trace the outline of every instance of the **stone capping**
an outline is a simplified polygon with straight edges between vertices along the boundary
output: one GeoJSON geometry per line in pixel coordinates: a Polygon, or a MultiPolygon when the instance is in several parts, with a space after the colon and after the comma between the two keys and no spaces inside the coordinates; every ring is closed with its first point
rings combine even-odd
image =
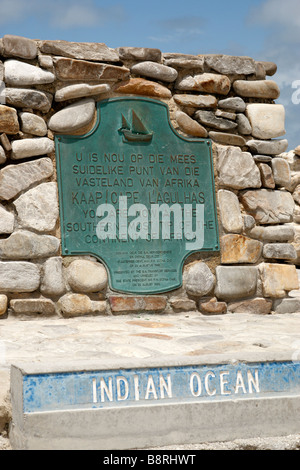
{"type": "Polygon", "coordinates": [[[144,312],[165,313],[196,311],[201,315],[218,315],[242,309],[246,312],[260,314],[292,312],[298,308],[299,286],[297,271],[300,259],[300,147],[287,152],[288,143],[285,138],[285,107],[275,103],[281,92],[271,77],[277,72],[276,64],[247,57],[238,57],[219,54],[184,54],[145,47],[119,47],[114,49],[102,43],[82,43],[57,40],[36,40],[6,34],[0,41],[0,79],[5,81],[0,93],[0,320],[10,315],[21,318],[37,315],[60,316],[128,314],[144,312]],[[184,265],[183,286],[175,291],[163,294],[143,296],[125,295],[110,291],[106,270],[98,260],[90,256],[62,257],[60,247],[60,226],[55,164],[54,133],[82,135],[94,126],[96,104],[99,100],[126,95],[144,96],[163,101],[169,106],[171,122],[176,131],[187,137],[212,139],[221,253],[203,253],[189,258],[184,265]]]}

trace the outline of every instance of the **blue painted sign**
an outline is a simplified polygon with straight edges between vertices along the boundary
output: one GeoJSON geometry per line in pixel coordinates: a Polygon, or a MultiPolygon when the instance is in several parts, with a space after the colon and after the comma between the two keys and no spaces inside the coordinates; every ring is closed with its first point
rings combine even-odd
{"type": "Polygon", "coordinates": [[[166,404],[184,402],[203,402],[211,400],[223,400],[268,397],[279,395],[291,395],[300,393],[300,362],[244,363],[209,366],[204,365],[194,366],[110,370],[24,375],[23,380],[23,398],[24,413],[29,413],[59,410],[76,409],[86,409],[129,406],[137,406],[148,404],[166,404]]]}

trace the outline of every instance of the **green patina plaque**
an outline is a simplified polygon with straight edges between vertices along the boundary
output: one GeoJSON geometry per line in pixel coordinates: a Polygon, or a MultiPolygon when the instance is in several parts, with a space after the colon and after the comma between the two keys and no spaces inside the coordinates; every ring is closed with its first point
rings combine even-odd
{"type": "Polygon", "coordinates": [[[56,136],[56,146],[63,255],[93,255],[106,265],[109,275],[110,288],[122,292],[144,294],[166,292],[182,286],[182,267],[185,259],[193,252],[219,251],[219,242],[211,145],[210,140],[190,139],[181,136],[171,126],[167,104],[151,99],[130,97],[105,100],[97,104],[97,122],[93,130],[82,136],[56,136]]]}

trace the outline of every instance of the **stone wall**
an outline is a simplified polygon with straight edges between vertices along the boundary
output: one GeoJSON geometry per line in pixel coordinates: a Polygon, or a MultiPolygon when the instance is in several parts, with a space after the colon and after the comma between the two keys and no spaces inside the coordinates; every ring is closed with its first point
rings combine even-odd
{"type": "Polygon", "coordinates": [[[164,53],[156,49],[120,47],[114,50],[103,44],[34,40],[6,35],[0,41],[0,183],[0,317],[37,315],[76,316],[149,312],[164,313],[197,310],[203,314],[224,314],[228,312],[250,312],[262,314],[300,311],[300,300],[288,294],[299,287],[296,267],[300,261],[300,149],[286,153],[289,143],[285,140],[284,107],[274,102],[280,94],[277,84],[268,78],[276,73],[276,65],[269,62],[258,62],[250,58],[219,55],[191,55],[164,53]],[[62,257],[60,250],[60,231],[54,143],[54,133],[81,135],[93,128],[95,121],[95,103],[100,100],[125,95],[147,96],[168,103],[172,126],[182,135],[213,139],[213,148],[221,249],[220,253],[201,253],[192,255],[185,263],[182,288],[164,295],[133,296],[118,294],[109,289],[106,270],[100,262],[91,257],[62,257]]]}

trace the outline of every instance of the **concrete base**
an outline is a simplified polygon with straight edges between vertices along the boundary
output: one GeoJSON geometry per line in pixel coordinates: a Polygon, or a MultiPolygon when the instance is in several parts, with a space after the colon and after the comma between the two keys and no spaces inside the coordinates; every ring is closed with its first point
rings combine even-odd
{"type": "MultiPolygon", "coordinates": [[[[300,352],[299,340],[300,314],[266,315],[234,314],[208,317],[190,313],[186,316],[126,316],[64,320],[39,320],[22,323],[22,327],[14,320],[1,324],[1,334],[5,341],[5,359],[0,366],[6,373],[5,386],[7,391],[11,386],[11,395],[13,416],[10,433],[11,443],[14,449],[91,449],[118,450],[204,443],[300,434],[300,352]],[[102,376],[108,385],[108,376],[112,377],[114,387],[117,377],[122,376],[127,379],[129,386],[128,400],[118,401],[118,390],[114,388],[114,400],[110,403],[105,394],[105,403],[101,401],[100,380],[102,376]],[[75,379],[84,372],[89,382],[76,382],[82,394],[79,401],[73,402],[73,382],[57,381],[54,390],[52,378],[68,372],[75,373],[75,379]],[[167,385],[169,373],[172,381],[172,399],[164,387],[165,399],[162,399],[159,378],[160,369],[167,385]],[[145,400],[145,390],[153,391],[148,378],[152,374],[158,397],[150,393],[150,400],[145,400]],[[139,401],[135,400],[134,375],[139,377],[140,391],[139,401]],[[198,377],[201,377],[202,391],[198,396],[198,377]],[[93,378],[96,378],[97,394],[93,395],[93,378]],[[9,367],[14,364],[20,367],[12,367],[9,381],[9,367]],[[33,375],[36,379],[35,386],[31,388],[33,375]],[[256,369],[259,377],[259,388],[256,382],[256,369]],[[191,395],[191,378],[195,370],[199,375],[193,375],[191,395]]],[[[127,394],[125,388],[120,388],[121,398],[127,394]]]]}
{"type": "Polygon", "coordinates": [[[23,368],[13,366],[11,372],[11,390],[13,418],[10,433],[12,449],[37,450],[110,450],[139,449],[160,446],[202,443],[259,437],[285,436],[300,433],[300,363],[289,362],[270,363],[211,363],[183,365],[169,365],[165,370],[159,366],[143,369],[106,369],[84,368],[64,372],[48,368],[47,373],[33,367],[23,368]],[[154,393],[154,383],[158,387],[160,376],[172,378],[172,396],[164,399],[158,396],[147,401],[145,397],[145,389],[154,393]],[[119,394],[110,399],[108,387],[106,396],[100,386],[93,389],[91,384],[109,383],[109,377],[113,380],[120,377],[128,383],[126,402],[124,389],[110,388],[119,394]],[[259,383],[247,385],[245,378],[254,370],[258,371],[259,383]],[[139,397],[137,401],[131,389],[136,393],[133,378],[139,377],[139,397]],[[203,384],[200,391],[197,377],[203,384]],[[219,375],[222,387],[218,386],[219,375]]]}
{"type": "Polygon", "coordinates": [[[176,444],[187,444],[218,441],[226,441],[242,438],[282,436],[299,433],[300,395],[293,397],[283,397],[277,398],[221,401],[212,403],[184,403],[173,405],[130,407],[121,409],[89,410],[84,410],[29,414],[24,416],[22,427],[13,422],[10,437],[12,449],[39,450],[111,450],[133,449],[176,444]]]}

